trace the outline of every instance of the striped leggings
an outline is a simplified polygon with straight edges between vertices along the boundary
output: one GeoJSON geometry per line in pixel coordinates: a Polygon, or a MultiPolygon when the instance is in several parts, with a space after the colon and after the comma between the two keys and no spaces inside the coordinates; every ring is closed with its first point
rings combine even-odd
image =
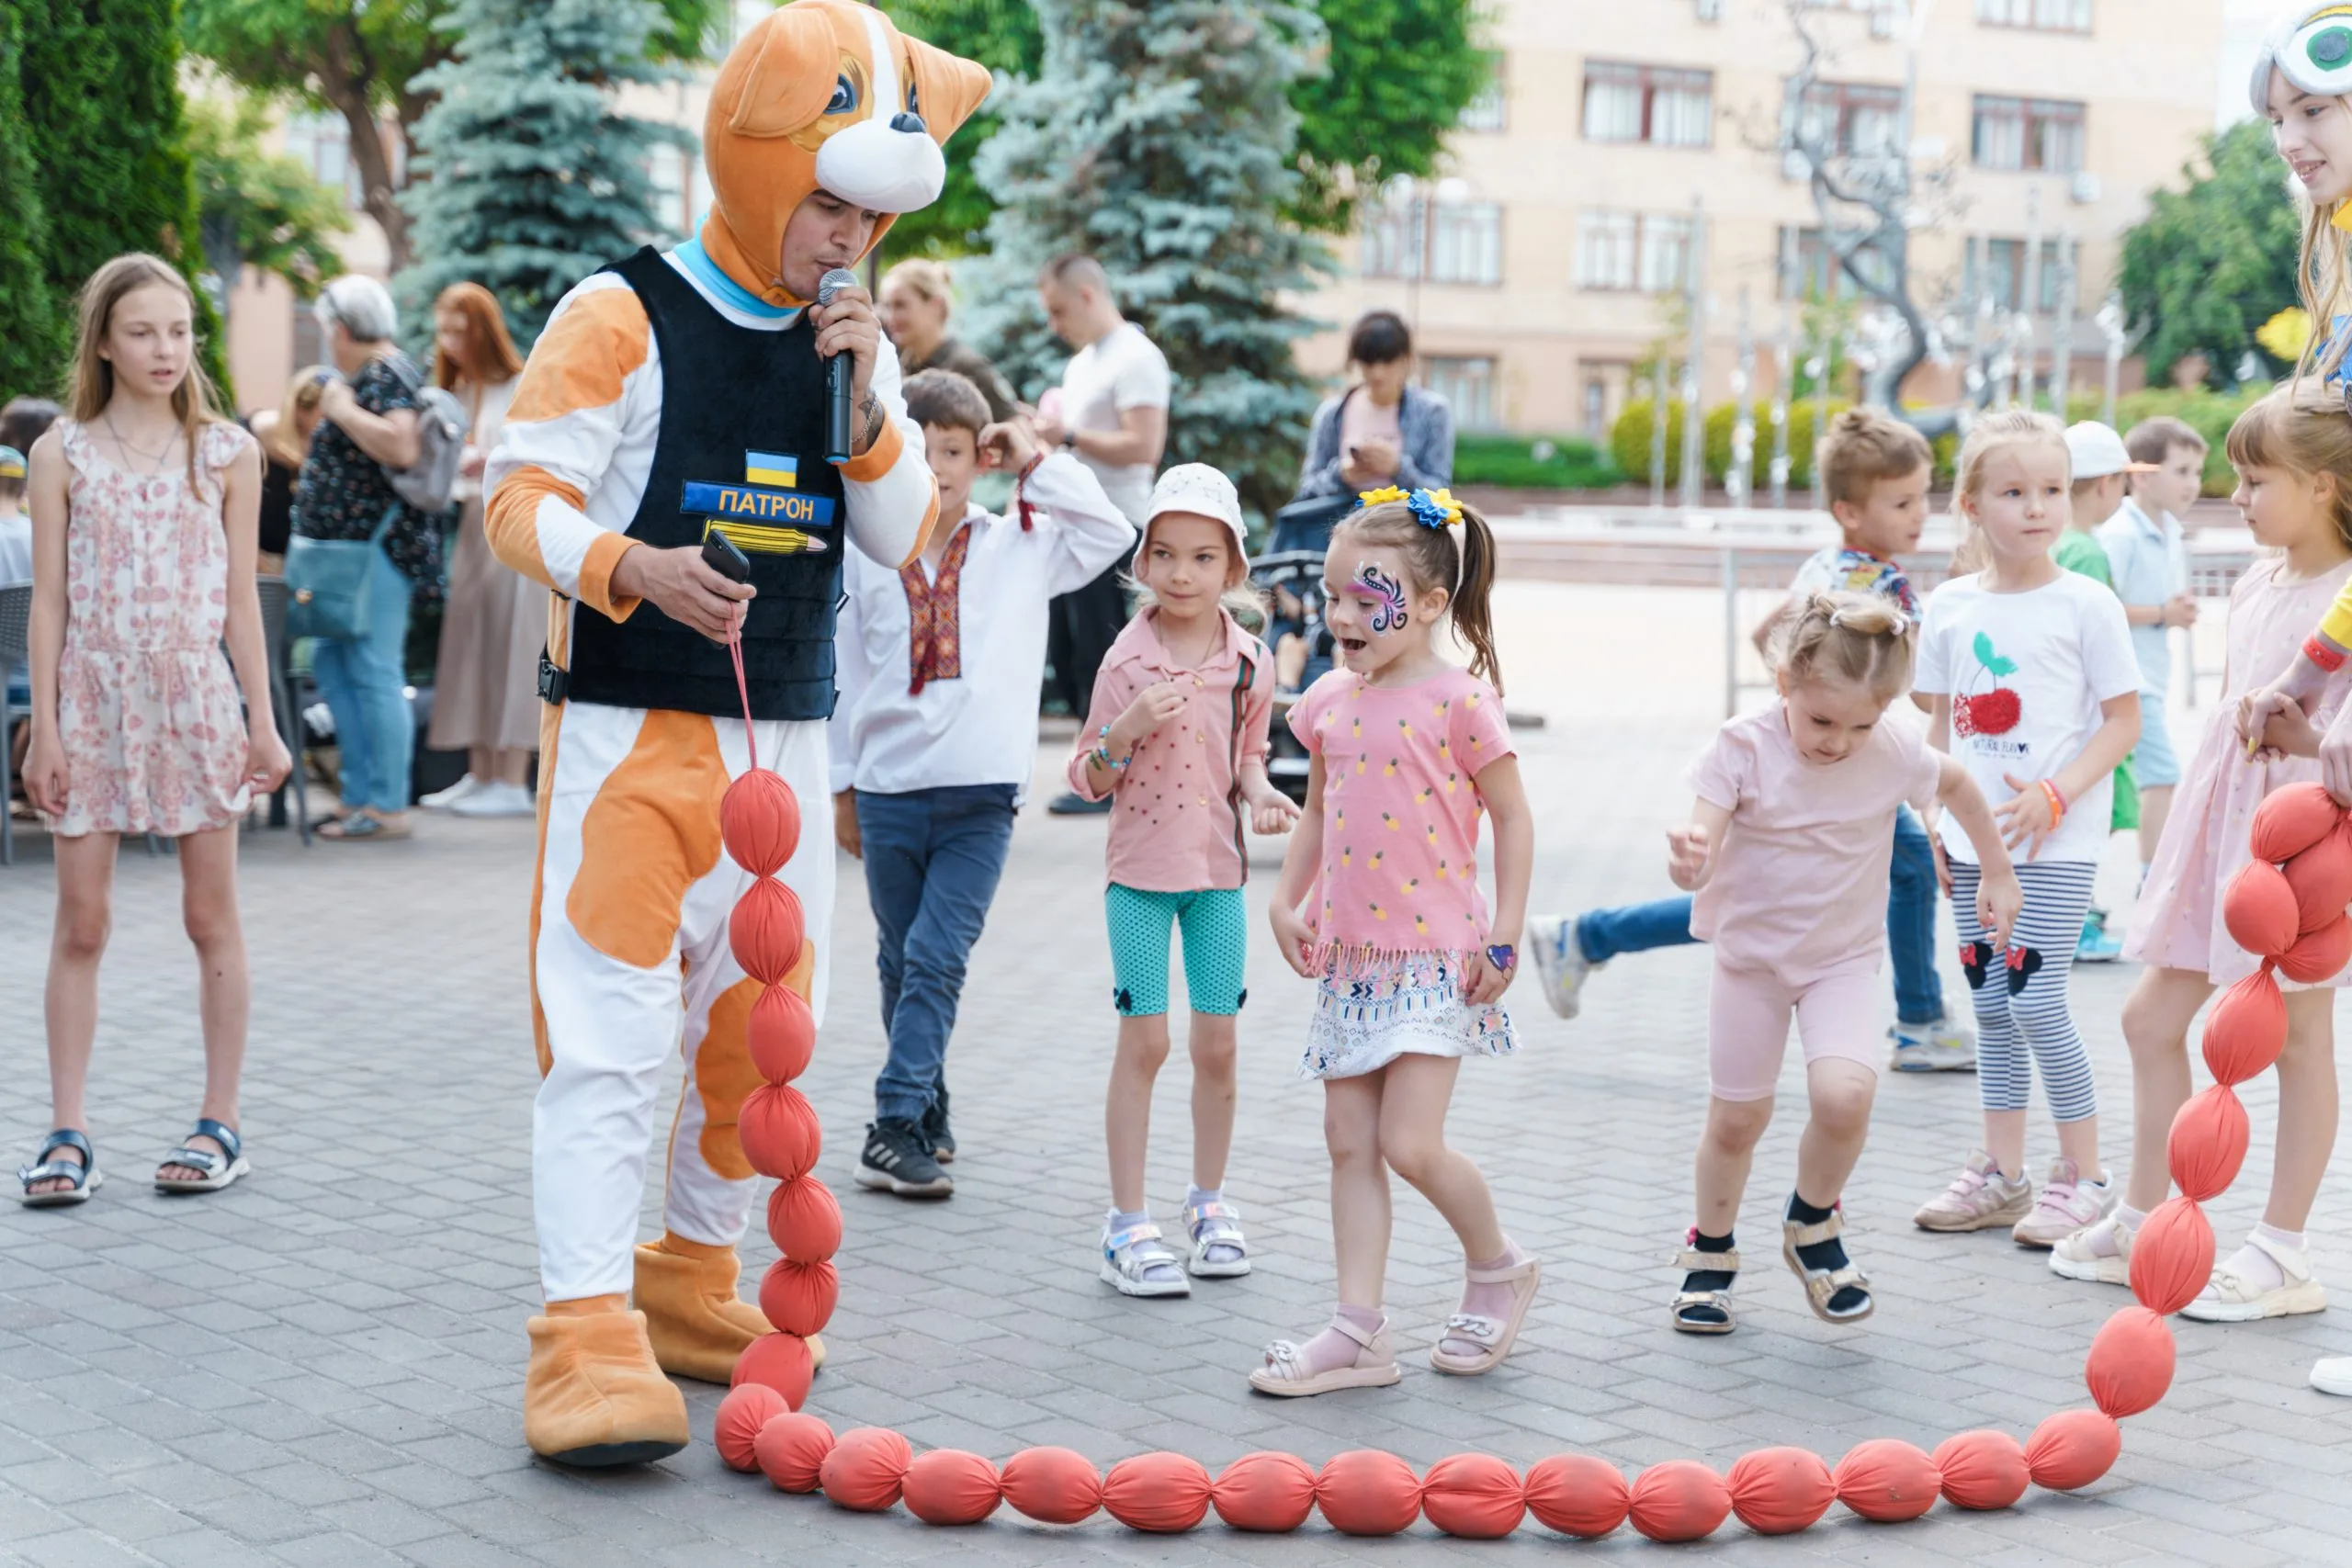
{"type": "Polygon", "coordinates": [[[2025,898],[2007,955],[1995,954],[1976,916],[1979,866],[1954,859],[1950,862],[1954,917],[1978,1027],[1977,1053],[1981,1104],[1987,1112],[2027,1110],[2036,1061],[2053,1120],[2063,1123],[2089,1118],[2097,1113],[2095,1086],[2087,1054],[2069,1011],[2068,980],[2092,895],[2096,865],[2086,862],[2015,863],[2025,898]]]}

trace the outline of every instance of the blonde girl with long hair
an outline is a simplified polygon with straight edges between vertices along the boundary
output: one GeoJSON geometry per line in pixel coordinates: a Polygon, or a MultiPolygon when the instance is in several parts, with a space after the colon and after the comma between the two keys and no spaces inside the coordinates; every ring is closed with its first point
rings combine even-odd
{"type": "Polygon", "coordinates": [[[195,1129],[155,1172],[155,1187],[175,1193],[219,1190],[245,1174],[237,1102],[251,995],[235,886],[237,829],[253,791],[274,789],[290,768],[275,724],[254,577],[261,460],[254,439],[220,413],[198,356],[194,296],[178,272],[153,255],[132,253],[101,266],[82,290],[70,412],[33,446],[28,476],[35,545],[35,592],[30,627],[33,709],[26,789],[54,833],[58,900],[45,1001],[53,1109],[52,1130],[19,1177],[28,1206],[83,1202],[103,1179],[86,1129],[84,1096],[96,1024],[98,967],[109,931],[113,871],[123,833],[154,833],[178,840],[186,929],[198,957],[207,1085],[195,1129]]]}
{"type": "MultiPolygon", "coordinates": [[[[2319,778],[2318,738],[2352,689],[2352,674],[2334,675],[2309,716],[2293,707],[2272,718],[2254,760],[2236,738],[2235,711],[2257,682],[2290,660],[2317,618],[2352,581],[2352,423],[2337,394],[2314,380],[2270,395],[2242,414],[2229,433],[2226,450],[2240,478],[2233,499],[2264,553],[2232,589],[2222,700],[2192,761],[2153,863],[2122,956],[2147,964],[2125,1006],[2122,1022],[2133,1066],[2133,1151],[2125,1199],[2109,1216],[2058,1245],[2050,1266],[2065,1279],[2125,1284],[2133,1236],[2147,1213],[2169,1196],[2166,1136],[2191,1088],[2187,1031],[2211,993],[2255,972],[2260,962],[2233,942],[2221,918],[2221,891],[2250,857],[2251,818],[2269,791],[2319,778]]],[[[2240,1321],[2322,1311],[2327,1298],[2309,1262],[2302,1232],[2334,1145],[2338,1116],[2332,1010],[2352,971],[2305,987],[2287,980],[2288,1043],[2278,1062],[2280,1092],[2276,1158],[2267,1208],[2243,1247],[2217,1266],[2208,1288],[2183,1311],[2206,1321],[2240,1321]]]]}
{"type": "Polygon", "coordinates": [[[2098,1160],[2096,1092],[2087,1055],[2071,1015],[2067,985],[2110,821],[2112,773],[2138,738],[2140,672],[2120,602],[2098,581],[2061,569],[2050,553],[2070,516],[2071,465],[2062,426],[2053,417],[2018,411],[1979,418],[1960,452],[1954,502],[1983,569],[1945,582],[1926,607],[1915,687],[1930,703],[1932,744],[1960,761],[1994,807],[2025,897],[2014,931],[1995,934],[1977,916],[1978,890],[1986,872],[1960,821],[1947,816],[1939,838],[1978,1027],[1978,1072],[1984,1135],[1951,1183],[1914,1214],[1918,1226],[1940,1232],[2007,1227],[2019,1246],[2048,1247],[2112,1209],[2116,1195],[2098,1160]],[[2026,1168],[2027,1111],[2036,1071],[2056,1127],[2059,1155],[2038,1195],[2026,1168]]]}

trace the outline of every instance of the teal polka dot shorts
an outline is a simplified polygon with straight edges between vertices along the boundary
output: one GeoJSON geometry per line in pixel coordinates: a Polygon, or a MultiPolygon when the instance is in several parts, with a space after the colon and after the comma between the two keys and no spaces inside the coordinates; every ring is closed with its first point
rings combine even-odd
{"type": "Polygon", "coordinates": [[[1216,1015],[1235,1015],[1246,999],[1247,911],[1245,893],[1239,888],[1171,892],[1137,890],[1114,882],[1106,887],[1105,907],[1115,987],[1114,1006],[1123,1016],[1148,1017],[1168,1012],[1171,924],[1181,933],[1188,1000],[1193,1012],[1216,1015]]]}

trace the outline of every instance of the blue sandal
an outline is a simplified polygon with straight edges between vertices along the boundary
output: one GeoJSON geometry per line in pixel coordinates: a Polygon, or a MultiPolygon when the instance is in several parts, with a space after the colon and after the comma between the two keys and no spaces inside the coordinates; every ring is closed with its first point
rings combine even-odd
{"type": "Polygon", "coordinates": [[[19,1168],[16,1173],[24,1189],[22,1203],[30,1209],[82,1204],[105,1178],[96,1166],[94,1149],[83,1131],[62,1127],[52,1132],[41,1146],[32,1165],[19,1168]],[[73,1148],[83,1156],[79,1163],[50,1159],[51,1154],[61,1148],[73,1148]],[[58,1179],[71,1180],[71,1187],[38,1192],[31,1190],[38,1183],[58,1179]]]}
{"type": "Polygon", "coordinates": [[[202,1117],[196,1122],[190,1136],[206,1135],[219,1143],[225,1153],[182,1145],[170,1153],[159,1168],[154,1186],[161,1192],[198,1192],[222,1190],[251,1170],[250,1162],[243,1156],[241,1138],[235,1130],[216,1120],[202,1117]],[[203,1178],[166,1179],[160,1171],[174,1165],[205,1171],[203,1178]]]}

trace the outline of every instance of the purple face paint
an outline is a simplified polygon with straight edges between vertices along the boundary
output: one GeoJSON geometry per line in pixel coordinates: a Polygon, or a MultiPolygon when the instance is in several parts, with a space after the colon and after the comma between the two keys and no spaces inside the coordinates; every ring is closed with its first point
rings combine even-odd
{"type": "Polygon", "coordinates": [[[1360,567],[1352,586],[1358,597],[1370,604],[1370,630],[1377,636],[1403,628],[1409,620],[1404,588],[1397,580],[1385,573],[1374,564],[1367,562],[1360,567]]]}

